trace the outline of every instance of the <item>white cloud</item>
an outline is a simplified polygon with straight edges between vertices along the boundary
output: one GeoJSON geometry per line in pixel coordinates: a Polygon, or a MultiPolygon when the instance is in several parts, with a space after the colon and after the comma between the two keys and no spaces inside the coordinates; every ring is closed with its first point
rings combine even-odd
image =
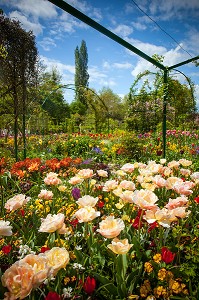
{"type": "Polygon", "coordinates": [[[122,24],[118,25],[115,29],[112,29],[112,30],[114,33],[123,37],[127,37],[128,36],[133,32],[133,28],[129,26],[122,24]]]}
{"type": "MultiPolygon", "coordinates": [[[[156,54],[162,55],[167,51],[165,47],[161,46],[158,46],[154,44],[146,43],[143,42],[138,40],[132,39],[127,39],[128,42],[138,49],[145,53],[149,56],[156,54]]],[[[135,55],[134,53],[128,50],[128,53],[135,55]]]]}
{"type": "Polygon", "coordinates": [[[147,29],[147,27],[144,23],[143,25],[143,22],[132,22],[133,27],[138,30],[143,30],[147,29]]]}
{"type": "Polygon", "coordinates": [[[156,72],[159,70],[149,62],[145,60],[140,58],[137,63],[135,67],[132,72],[131,71],[132,76],[136,77],[138,74],[143,72],[147,70],[149,70],[151,72],[156,72]]]}
{"type": "Polygon", "coordinates": [[[115,63],[114,62],[113,67],[120,69],[128,69],[132,68],[132,64],[131,64],[127,62],[125,63],[115,63]]]}
{"type": "Polygon", "coordinates": [[[49,37],[46,37],[40,42],[39,43],[44,50],[46,51],[50,51],[53,46],[53,48],[56,47],[56,44],[53,39],[49,37]]]}
{"type": "Polygon", "coordinates": [[[56,68],[61,75],[65,73],[66,72],[70,73],[71,74],[75,74],[75,66],[73,65],[66,65],[57,60],[53,59],[50,59],[44,56],[40,56],[41,60],[46,67],[47,65],[47,71],[51,71],[54,68],[56,68]]]}
{"type": "MultiPolygon", "coordinates": [[[[166,48],[153,45],[146,44],[145,50],[150,57],[154,54],[162,55],[164,58],[163,65],[166,66],[172,66],[188,59],[186,53],[181,51],[180,47],[179,46],[175,48],[168,51],[167,50],[166,48]]],[[[156,72],[159,70],[151,64],[151,63],[146,60],[139,58],[136,65],[134,69],[131,73],[134,76],[136,76],[141,72],[148,70],[152,72],[156,72]]],[[[142,49],[145,44],[143,43],[136,43],[141,47],[138,49],[142,49]]]]}
{"type": "Polygon", "coordinates": [[[89,82],[100,82],[98,81],[104,79],[102,78],[107,78],[107,75],[103,73],[100,70],[99,71],[97,66],[93,66],[89,68],[88,67],[88,72],[90,77],[89,78],[89,82]]]}
{"type": "Polygon", "coordinates": [[[11,0],[6,4],[8,5],[13,8],[13,7],[18,9],[19,10],[24,14],[33,16],[37,18],[41,17],[42,18],[53,18],[57,17],[57,15],[56,6],[46,0],[16,0],[11,0]]]}
{"type": "Polygon", "coordinates": [[[104,67],[102,68],[109,70],[114,68],[115,69],[130,69],[132,68],[132,64],[128,63],[129,62],[120,63],[116,63],[110,64],[109,62],[105,61],[104,61],[102,66],[104,67]]]}
{"type": "Polygon", "coordinates": [[[88,4],[86,1],[72,0],[68,0],[67,3],[79,10],[85,13],[87,13],[89,9],[88,4]]]}
{"type": "Polygon", "coordinates": [[[59,19],[57,20],[52,24],[50,32],[54,35],[61,35],[65,32],[70,34],[74,33],[77,29],[88,29],[89,27],[89,26],[82,22],[78,20],[69,14],[63,11],[59,17],[59,19]]]}
{"type": "Polygon", "coordinates": [[[20,21],[22,28],[28,31],[32,30],[35,36],[40,35],[38,34],[42,33],[43,29],[41,24],[36,22],[31,22],[27,17],[23,15],[19,12],[18,11],[14,11],[10,13],[9,16],[12,19],[16,19],[20,21]]]}
{"type": "Polygon", "coordinates": [[[189,58],[187,54],[187,53],[180,51],[180,47],[179,46],[174,49],[172,49],[168,51],[163,54],[164,58],[164,65],[167,66],[172,66],[176,64],[184,61],[188,59],[189,58]]]}
{"type": "Polygon", "coordinates": [[[109,62],[105,61],[103,63],[103,68],[106,69],[110,69],[111,68],[111,64],[109,62]]]}
{"type": "Polygon", "coordinates": [[[97,21],[101,20],[102,18],[102,14],[100,9],[92,7],[92,6],[88,4],[89,3],[85,1],[73,0],[68,0],[67,3],[74,7],[85,14],[89,16],[97,21]]]}
{"type": "Polygon", "coordinates": [[[103,72],[98,69],[98,67],[94,66],[93,66],[87,70],[90,76],[89,78],[89,82],[92,83],[96,83],[103,88],[104,86],[109,87],[117,86],[116,85],[116,83],[113,78],[108,77],[108,75],[103,73],[103,72]]]}
{"type": "Polygon", "coordinates": [[[98,22],[102,19],[102,15],[101,10],[97,9],[98,8],[93,8],[92,11],[93,19],[97,21],[98,22]]]}
{"type": "Polygon", "coordinates": [[[125,3],[124,10],[126,14],[128,14],[134,12],[135,8],[133,4],[131,3],[127,3],[126,5],[125,3]]]}
{"type": "Polygon", "coordinates": [[[101,79],[99,82],[99,86],[100,84],[102,88],[105,87],[112,87],[117,85],[115,81],[113,79],[109,78],[108,80],[101,79]]]}
{"type": "Polygon", "coordinates": [[[156,15],[156,14],[160,16],[161,13],[161,18],[167,18],[167,19],[172,17],[179,18],[185,17],[185,14],[189,14],[190,12],[196,14],[198,14],[199,4],[198,0],[172,0],[166,0],[168,1],[160,0],[155,0],[150,3],[149,8],[151,14],[156,15]]]}
{"type": "Polygon", "coordinates": [[[199,85],[195,85],[195,93],[196,101],[196,105],[199,111],[199,85]]]}
{"type": "Polygon", "coordinates": [[[187,32],[186,36],[186,40],[184,41],[184,45],[185,44],[187,49],[190,49],[190,51],[193,51],[194,55],[198,55],[199,41],[199,30],[195,29],[196,28],[192,28],[187,32]]]}

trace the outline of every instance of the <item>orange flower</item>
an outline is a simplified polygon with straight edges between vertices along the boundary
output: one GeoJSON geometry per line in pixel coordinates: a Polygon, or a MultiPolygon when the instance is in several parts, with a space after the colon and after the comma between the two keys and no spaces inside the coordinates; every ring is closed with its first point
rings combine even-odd
{"type": "Polygon", "coordinates": [[[9,294],[10,298],[8,299],[19,299],[17,298],[23,299],[29,295],[30,294],[33,287],[33,280],[34,272],[31,266],[27,263],[20,261],[15,262],[10,268],[6,270],[1,279],[2,281],[2,285],[8,289],[10,293],[7,293],[7,297],[9,294]]]}
{"type": "Polygon", "coordinates": [[[50,172],[50,174],[49,172],[44,180],[45,184],[48,185],[57,185],[62,183],[62,181],[58,178],[58,174],[54,173],[55,172],[50,172]]]}
{"type": "Polygon", "coordinates": [[[51,268],[52,275],[55,276],[59,270],[66,267],[66,266],[69,262],[69,255],[68,251],[64,248],[55,247],[48,251],[47,251],[43,254],[39,254],[39,256],[46,258],[47,258],[48,262],[47,263],[51,268]]]}
{"type": "Polygon", "coordinates": [[[48,277],[50,270],[50,268],[47,263],[47,258],[39,256],[39,255],[30,254],[26,256],[20,261],[29,264],[32,268],[34,272],[32,283],[35,289],[37,287],[42,283],[43,283],[46,278],[48,277]]]}
{"type": "Polygon", "coordinates": [[[100,234],[106,238],[113,238],[117,237],[120,233],[125,227],[125,225],[122,219],[115,219],[114,216],[108,216],[107,218],[99,223],[100,228],[96,230],[100,233],[100,234]]]}
{"type": "Polygon", "coordinates": [[[114,238],[112,241],[112,243],[107,246],[110,250],[111,250],[116,254],[126,254],[130,249],[133,245],[134,244],[129,244],[128,239],[119,240],[118,238],[114,238]]]}
{"type": "Polygon", "coordinates": [[[10,211],[14,211],[26,204],[27,204],[27,203],[30,199],[30,197],[26,197],[26,196],[22,194],[17,194],[19,195],[16,195],[8,200],[5,204],[5,208],[9,210],[10,211]]]}
{"type": "Polygon", "coordinates": [[[50,160],[46,160],[46,166],[53,171],[58,170],[56,169],[60,169],[60,163],[58,159],[56,158],[54,158],[50,160]]]}
{"type": "Polygon", "coordinates": [[[62,234],[66,232],[63,232],[65,228],[64,219],[65,218],[64,214],[60,213],[56,214],[58,215],[54,214],[55,215],[48,214],[46,218],[44,220],[42,217],[41,221],[42,221],[41,225],[39,229],[39,232],[44,232],[51,233],[57,231],[62,234]]]}

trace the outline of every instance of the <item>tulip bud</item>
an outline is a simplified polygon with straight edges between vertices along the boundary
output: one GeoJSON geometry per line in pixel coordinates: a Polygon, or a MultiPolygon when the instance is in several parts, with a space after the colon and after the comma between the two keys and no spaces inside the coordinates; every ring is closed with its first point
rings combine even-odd
{"type": "Polygon", "coordinates": [[[83,285],[83,288],[86,293],[90,295],[91,294],[92,294],[96,287],[96,282],[95,278],[88,276],[85,281],[83,285]]]}
{"type": "Polygon", "coordinates": [[[174,259],[175,255],[175,253],[173,253],[166,247],[162,247],[161,253],[162,259],[166,264],[167,264],[171,263],[174,259]]]}

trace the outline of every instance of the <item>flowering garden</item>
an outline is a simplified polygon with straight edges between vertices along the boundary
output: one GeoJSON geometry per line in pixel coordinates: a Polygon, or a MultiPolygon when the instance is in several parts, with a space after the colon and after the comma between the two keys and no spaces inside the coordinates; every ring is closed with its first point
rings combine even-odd
{"type": "Polygon", "coordinates": [[[126,299],[153,300],[159,299],[170,300],[174,299],[195,300],[199,299],[199,173],[199,149],[197,132],[179,131],[167,131],[167,152],[166,159],[162,158],[162,149],[161,134],[149,133],[139,135],[123,133],[108,135],[84,135],[78,134],[49,137],[45,136],[32,136],[28,138],[27,149],[30,158],[22,159],[16,163],[13,158],[13,138],[1,139],[3,154],[0,161],[1,189],[0,242],[0,268],[1,274],[0,299],[12,300],[19,299],[45,300],[82,299],[96,300],[103,299],[122,300],[126,299]]]}

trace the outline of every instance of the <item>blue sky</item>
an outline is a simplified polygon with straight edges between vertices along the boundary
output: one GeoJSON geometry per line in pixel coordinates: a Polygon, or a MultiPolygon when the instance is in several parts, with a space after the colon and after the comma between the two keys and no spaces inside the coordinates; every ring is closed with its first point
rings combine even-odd
{"type": "MultiPolygon", "coordinates": [[[[55,66],[62,76],[62,84],[74,84],[75,61],[74,54],[76,46],[80,46],[83,39],[86,43],[88,52],[89,87],[94,89],[98,92],[104,87],[108,87],[122,98],[129,92],[130,87],[138,74],[146,70],[157,71],[157,69],[148,62],[87,25],[58,8],[47,0],[1,0],[1,7],[7,17],[18,19],[25,30],[32,30],[35,36],[40,58],[50,71],[55,66]]],[[[112,0],[108,1],[102,0],[69,0],[68,3],[116,34],[143,52],[150,56],[157,54],[164,56],[164,66],[170,66],[199,55],[199,0],[112,0]]],[[[195,83],[197,103],[199,109],[199,68],[192,63],[178,68],[195,83]]],[[[65,90],[65,100],[70,103],[73,98],[72,90],[65,90]]],[[[179,72],[175,77],[184,84],[185,80],[179,72]]]]}

